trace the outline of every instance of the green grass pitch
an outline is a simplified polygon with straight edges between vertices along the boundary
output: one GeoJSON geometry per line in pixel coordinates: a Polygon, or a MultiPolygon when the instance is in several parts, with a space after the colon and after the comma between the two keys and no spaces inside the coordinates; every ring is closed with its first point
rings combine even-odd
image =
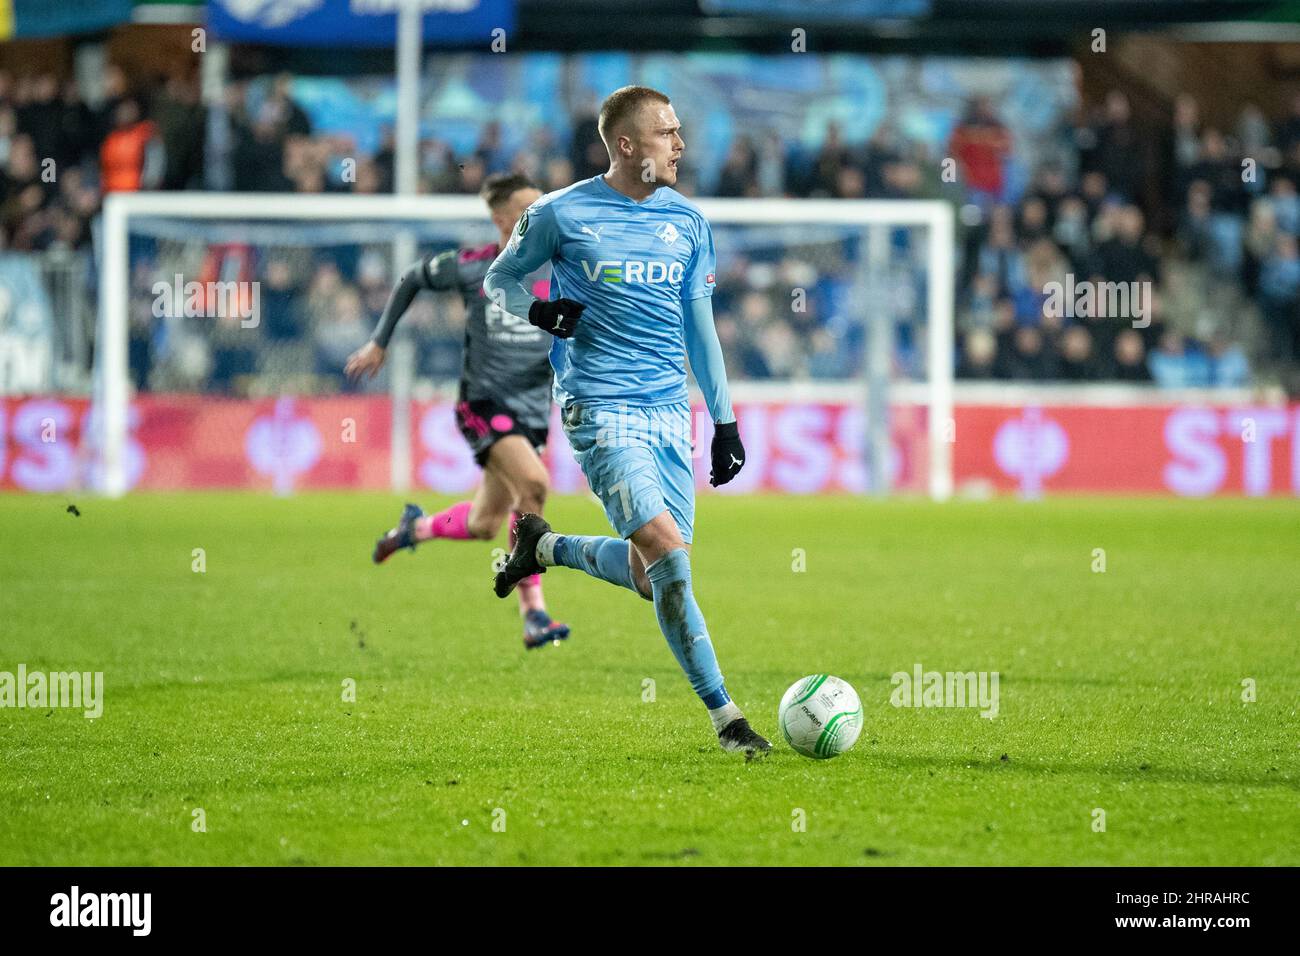
{"type": "MultiPolygon", "coordinates": [[[[120,501],[80,500],[80,518],[58,497],[0,497],[0,670],[103,670],[105,711],[96,721],[69,710],[0,709],[0,864],[562,864],[705,865],[1300,864],[1300,507],[1289,501],[1060,500],[979,503],[701,496],[694,581],[731,693],[777,748],[765,762],[724,754],[657,629],[650,604],[564,568],[544,577],[550,609],[575,629],[567,644],[524,653],[515,603],[490,594],[492,544],[436,541],[377,568],[368,563],[372,539],[396,518],[401,500],[387,495],[136,495],[120,501]],[[779,741],[775,705],[794,679],[825,670],[854,683],[865,704],[865,728],[854,750],[832,762],[805,760],[779,741]],[[891,673],[924,669],[999,672],[1001,700],[994,720],[971,709],[891,707],[891,673]],[[356,702],[342,700],[345,679],[356,681],[356,702]],[[203,548],[206,572],[192,571],[195,548],[203,548]],[[1243,702],[1243,680],[1254,680],[1256,700],[1243,702]],[[1106,572],[1093,572],[1097,548],[1105,551],[1106,572]]],[[[555,499],[547,514],[559,530],[607,534],[601,510],[585,497],[555,499]]]]}

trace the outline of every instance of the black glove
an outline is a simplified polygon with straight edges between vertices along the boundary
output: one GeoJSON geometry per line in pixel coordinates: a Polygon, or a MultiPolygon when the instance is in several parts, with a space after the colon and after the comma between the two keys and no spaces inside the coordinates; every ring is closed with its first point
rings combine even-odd
{"type": "Polygon", "coordinates": [[[529,323],[548,332],[558,338],[566,339],[573,335],[579,317],[586,305],[569,299],[561,298],[551,301],[535,300],[530,307],[528,318],[529,323]]]}
{"type": "Polygon", "coordinates": [[[739,473],[744,463],[745,451],[739,435],[737,422],[715,424],[711,448],[711,461],[710,484],[716,486],[728,483],[739,473]]]}

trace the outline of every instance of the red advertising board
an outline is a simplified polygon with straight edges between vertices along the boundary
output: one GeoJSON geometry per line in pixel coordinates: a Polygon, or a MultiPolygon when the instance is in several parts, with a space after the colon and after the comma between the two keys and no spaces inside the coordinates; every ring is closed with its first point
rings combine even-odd
{"type": "Polygon", "coordinates": [[[1041,492],[1205,495],[1300,495],[1300,406],[1186,405],[1180,406],[1085,407],[1073,406],[959,406],[955,412],[954,477],[957,485],[983,479],[999,490],[1033,495],[1041,492]]]}
{"type": "MultiPolygon", "coordinates": [[[[1201,495],[1300,495],[1300,406],[1193,405],[1087,406],[1045,404],[1040,406],[958,405],[952,453],[956,488],[978,486],[1008,493],[1103,493],[1201,495]]],[[[384,397],[275,398],[263,400],[226,400],[184,395],[145,395],[132,402],[127,460],[129,486],[138,489],[249,489],[287,493],[301,489],[387,489],[390,485],[390,402],[384,397]]],[[[866,415],[860,405],[842,401],[772,401],[737,403],[748,461],[737,480],[719,491],[729,494],[766,491],[793,493],[862,492],[868,476],[862,458],[866,415]]],[[[92,488],[97,484],[94,412],[84,399],[32,397],[0,399],[0,490],[50,492],[92,488]]],[[[451,401],[417,403],[412,410],[412,486],[457,495],[474,487],[479,474],[455,424],[451,401]]],[[[923,407],[898,407],[892,410],[890,475],[895,488],[920,493],[926,488],[926,416],[923,407]]],[[[569,451],[555,413],[546,457],[556,492],[582,491],[586,485],[569,451]]],[[[707,486],[706,452],[712,427],[703,408],[695,408],[697,486],[707,486]]]]}

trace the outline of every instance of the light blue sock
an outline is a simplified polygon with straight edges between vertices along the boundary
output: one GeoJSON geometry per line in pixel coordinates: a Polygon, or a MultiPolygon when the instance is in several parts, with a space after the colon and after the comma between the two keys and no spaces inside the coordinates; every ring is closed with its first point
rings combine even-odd
{"type": "Polygon", "coordinates": [[[558,535],[553,544],[553,560],[556,564],[580,570],[592,576],[638,593],[632,575],[629,560],[629,542],[622,539],[605,536],[558,535]]]}
{"type": "Polygon", "coordinates": [[[651,582],[656,613],[661,629],[681,667],[690,681],[692,688],[711,711],[724,706],[729,700],[702,613],[692,594],[689,556],[685,549],[679,548],[669,552],[646,569],[651,582]]]}

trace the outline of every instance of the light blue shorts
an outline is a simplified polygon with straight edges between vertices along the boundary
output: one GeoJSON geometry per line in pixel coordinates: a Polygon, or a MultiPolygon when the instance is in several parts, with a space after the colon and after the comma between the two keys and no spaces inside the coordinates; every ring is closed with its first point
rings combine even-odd
{"type": "Polygon", "coordinates": [[[609,524],[625,539],[666,509],[671,514],[685,542],[692,542],[695,498],[691,435],[692,420],[689,402],[646,407],[598,402],[576,402],[565,407],[562,414],[563,427],[574,454],[593,492],[602,500],[609,524]]]}

